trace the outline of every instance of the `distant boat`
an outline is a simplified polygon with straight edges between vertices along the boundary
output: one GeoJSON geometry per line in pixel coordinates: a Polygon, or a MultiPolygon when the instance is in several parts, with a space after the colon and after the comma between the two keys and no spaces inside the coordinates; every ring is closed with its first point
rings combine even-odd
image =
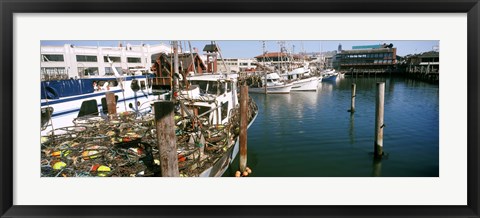
{"type": "Polygon", "coordinates": [[[249,88],[249,92],[253,93],[257,93],[278,94],[289,94],[293,86],[293,83],[287,83],[280,80],[282,78],[276,73],[268,73],[266,76],[266,87],[264,86],[265,82],[265,77],[263,76],[258,76],[262,79],[260,79],[260,83],[251,84],[249,88]]]}
{"type": "Polygon", "coordinates": [[[303,66],[281,75],[287,80],[292,82],[293,84],[291,91],[317,91],[319,82],[323,79],[322,78],[317,76],[311,75],[310,70],[307,66],[303,66]]]}
{"type": "Polygon", "coordinates": [[[338,73],[333,69],[329,69],[327,70],[322,73],[322,77],[323,77],[322,81],[327,82],[335,81],[337,79],[338,75],[338,73]]]}

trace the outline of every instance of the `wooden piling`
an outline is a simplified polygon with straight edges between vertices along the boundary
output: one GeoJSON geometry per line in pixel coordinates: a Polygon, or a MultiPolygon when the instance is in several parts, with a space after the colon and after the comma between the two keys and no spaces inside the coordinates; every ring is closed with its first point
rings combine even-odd
{"type": "Polygon", "coordinates": [[[248,119],[247,115],[248,109],[247,104],[248,106],[248,86],[244,85],[241,86],[240,97],[240,134],[239,138],[240,148],[240,170],[241,172],[245,172],[247,164],[247,127],[248,119]]]}
{"type": "Polygon", "coordinates": [[[383,154],[383,139],[384,117],[384,102],[385,86],[385,82],[377,82],[377,86],[376,107],[376,113],[375,132],[374,153],[375,158],[381,158],[383,154]]]}
{"type": "Polygon", "coordinates": [[[106,98],[108,114],[111,115],[116,114],[116,101],[115,94],[112,92],[106,92],[106,98]]]}
{"type": "Polygon", "coordinates": [[[355,111],[355,104],[356,88],[356,84],[354,83],[352,83],[351,88],[351,110],[350,108],[349,112],[354,113],[355,111]]]}
{"type": "Polygon", "coordinates": [[[174,105],[173,101],[158,101],[154,103],[155,120],[156,122],[157,142],[160,154],[160,161],[161,173],[162,177],[178,177],[179,173],[177,151],[175,130],[174,113],[174,105]]]}

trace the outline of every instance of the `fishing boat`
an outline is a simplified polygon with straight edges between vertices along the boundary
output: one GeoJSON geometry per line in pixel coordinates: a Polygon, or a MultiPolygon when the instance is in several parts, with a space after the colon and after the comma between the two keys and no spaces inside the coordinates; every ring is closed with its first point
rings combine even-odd
{"type": "Polygon", "coordinates": [[[112,66],[112,70],[116,73],[114,75],[96,76],[90,76],[79,79],[53,80],[41,82],[41,132],[43,136],[55,129],[74,125],[74,122],[79,120],[83,117],[90,116],[105,116],[108,110],[107,108],[106,93],[110,92],[114,93],[117,104],[116,111],[120,113],[128,111],[137,112],[148,107],[144,104],[154,98],[158,98],[158,95],[152,95],[152,86],[151,77],[147,69],[134,69],[130,73],[120,75],[116,69],[112,66]]]}
{"type": "Polygon", "coordinates": [[[281,78],[278,73],[277,73],[271,72],[273,73],[269,73],[265,76],[261,76],[251,77],[249,85],[249,92],[254,93],[278,94],[289,94],[293,86],[293,83],[289,83],[282,81],[281,82],[281,78]],[[253,79],[256,78],[258,79],[253,79]]]}
{"type": "MultiPolygon", "coordinates": [[[[238,75],[234,74],[211,74],[188,77],[189,87],[179,93],[178,99],[180,103],[181,107],[176,114],[182,114],[183,121],[178,122],[179,126],[183,126],[187,122],[186,126],[193,125],[194,131],[190,131],[188,139],[185,143],[178,143],[178,151],[180,156],[188,157],[189,163],[182,163],[181,175],[189,176],[212,177],[222,176],[239,151],[239,141],[238,137],[240,112],[237,96],[237,83],[238,75]],[[191,119],[197,120],[192,124],[191,119]],[[198,144],[203,145],[198,148],[198,144]]],[[[248,119],[248,128],[255,120],[258,113],[258,109],[251,98],[249,102],[248,119]]]]}
{"type": "Polygon", "coordinates": [[[282,75],[285,79],[293,83],[291,90],[292,91],[317,91],[319,82],[321,82],[322,78],[318,76],[312,75],[309,68],[308,69],[308,65],[305,65],[305,66],[297,68],[282,75]]]}
{"type": "Polygon", "coordinates": [[[333,69],[329,69],[323,72],[322,73],[322,77],[323,77],[322,81],[328,82],[335,81],[337,79],[338,73],[333,69]]]}

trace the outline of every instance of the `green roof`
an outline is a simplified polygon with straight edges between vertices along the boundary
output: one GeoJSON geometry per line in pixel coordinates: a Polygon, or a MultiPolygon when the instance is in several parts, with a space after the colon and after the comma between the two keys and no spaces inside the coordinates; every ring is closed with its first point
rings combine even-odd
{"type": "Polygon", "coordinates": [[[210,52],[217,52],[218,50],[218,46],[217,48],[216,44],[208,44],[210,45],[206,45],[203,50],[203,51],[210,52]]]}

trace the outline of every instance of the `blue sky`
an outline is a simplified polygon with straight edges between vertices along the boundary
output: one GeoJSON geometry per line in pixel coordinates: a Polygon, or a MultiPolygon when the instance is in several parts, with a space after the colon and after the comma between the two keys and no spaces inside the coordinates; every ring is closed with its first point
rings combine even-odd
{"type": "MultiPolygon", "coordinates": [[[[303,51],[309,52],[330,51],[337,49],[339,44],[342,44],[342,48],[345,50],[349,50],[356,45],[370,45],[387,43],[388,44],[392,43],[397,49],[397,54],[403,56],[409,54],[422,53],[420,52],[431,51],[434,46],[439,46],[439,40],[393,40],[371,41],[358,40],[342,41],[327,40],[317,41],[306,41],[284,41],[286,48],[291,52],[294,48],[295,53],[303,51]]],[[[250,58],[262,54],[262,40],[239,41],[235,40],[230,41],[220,40],[215,42],[220,46],[224,58],[250,58]]],[[[84,40],[67,41],[61,40],[50,40],[48,41],[41,41],[41,45],[57,45],[61,46],[65,44],[73,44],[79,46],[116,46],[120,43],[129,43],[134,45],[138,45],[142,43],[153,45],[163,43],[168,45],[170,41],[161,40],[157,41],[143,41],[121,40],[110,40],[106,41],[84,40]]],[[[266,51],[271,52],[275,52],[280,51],[279,41],[269,40],[265,41],[266,47],[266,51]]],[[[210,43],[210,41],[190,41],[193,47],[197,47],[200,52],[205,45],[210,43]]],[[[182,45],[186,46],[186,50],[188,50],[188,41],[180,41],[182,45]]]]}

